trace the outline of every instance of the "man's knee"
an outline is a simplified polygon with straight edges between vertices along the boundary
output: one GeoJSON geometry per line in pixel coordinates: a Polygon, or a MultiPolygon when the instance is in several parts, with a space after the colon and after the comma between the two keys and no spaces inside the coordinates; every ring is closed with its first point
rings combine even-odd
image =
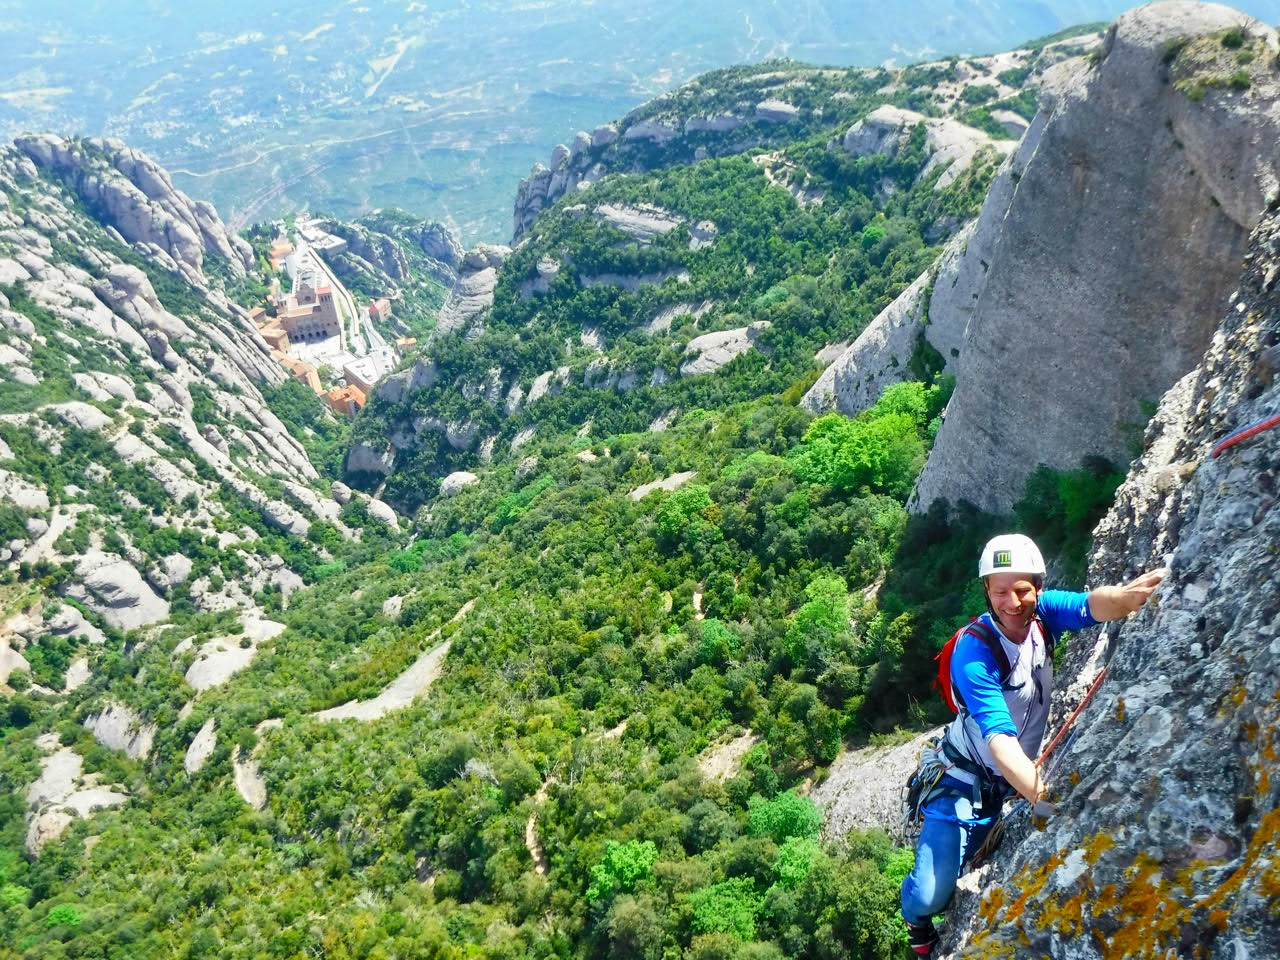
{"type": "Polygon", "coordinates": [[[921,923],[933,915],[943,911],[950,900],[955,888],[955,878],[948,873],[940,873],[931,869],[922,869],[918,862],[916,868],[904,880],[901,893],[902,911],[905,918],[914,923],[921,923]]]}

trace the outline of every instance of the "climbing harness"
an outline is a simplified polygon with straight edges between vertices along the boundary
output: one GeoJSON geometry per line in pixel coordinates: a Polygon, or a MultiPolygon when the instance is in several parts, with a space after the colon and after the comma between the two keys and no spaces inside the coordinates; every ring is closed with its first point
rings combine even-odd
{"type": "Polygon", "coordinates": [[[1275,414],[1250,425],[1241,428],[1233,432],[1221,441],[1211,450],[1210,457],[1217,458],[1221,453],[1230,448],[1280,424],[1280,414],[1275,414]]]}

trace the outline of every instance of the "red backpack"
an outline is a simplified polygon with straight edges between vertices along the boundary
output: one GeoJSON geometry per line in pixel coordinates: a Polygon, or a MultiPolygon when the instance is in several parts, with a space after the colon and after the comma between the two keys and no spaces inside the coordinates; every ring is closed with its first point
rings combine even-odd
{"type": "Polygon", "coordinates": [[[1000,669],[1001,682],[1003,683],[1012,670],[1002,644],[996,633],[976,616],[967,624],[958,629],[945,644],[935,659],[939,662],[938,674],[933,686],[939,690],[943,700],[954,713],[959,713],[965,705],[958,691],[954,690],[951,681],[951,665],[954,649],[961,636],[967,633],[971,634],[983,642],[995,657],[1000,669]]]}

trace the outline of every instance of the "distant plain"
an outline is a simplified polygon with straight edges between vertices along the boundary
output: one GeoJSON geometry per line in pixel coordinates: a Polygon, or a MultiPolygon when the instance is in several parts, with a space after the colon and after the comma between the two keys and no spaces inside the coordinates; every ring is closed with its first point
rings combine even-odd
{"type": "MultiPolygon", "coordinates": [[[[0,133],[7,138],[25,131],[114,136],[153,155],[172,172],[179,188],[210,201],[235,228],[304,208],[349,219],[380,206],[395,206],[451,224],[468,243],[509,239],[511,203],[518,180],[553,147],[710,68],[779,57],[839,65],[871,65],[1004,49],[1067,25],[1110,18],[1131,4],[1109,0],[922,0],[893,6],[864,0],[746,0],[733,4],[671,0],[574,0],[398,2],[317,0],[227,0],[206,6],[154,0],[64,0],[56,5],[12,0],[0,3],[0,133]]],[[[1258,0],[1240,6],[1265,19],[1280,17],[1279,0],[1258,0]]]]}

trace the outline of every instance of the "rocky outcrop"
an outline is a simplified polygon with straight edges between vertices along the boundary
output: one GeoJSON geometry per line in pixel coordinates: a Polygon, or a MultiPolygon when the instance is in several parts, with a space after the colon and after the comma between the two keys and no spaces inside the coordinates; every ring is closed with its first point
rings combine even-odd
{"type": "Polygon", "coordinates": [[[629,492],[630,500],[639,501],[652,492],[660,490],[667,492],[674,491],[697,476],[697,471],[688,471],[675,474],[666,478],[643,484],[629,492]]]}
{"type": "Polygon", "coordinates": [[[267,620],[250,620],[244,624],[242,633],[212,639],[203,644],[185,675],[186,682],[194,690],[198,692],[222,685],[251,664],[260,644],[277,636],[286,629],[284,624],[267,620]]]}
{"type": "Polygon", "coordinates": [[[686,347],[686,354],[696,354],[682,363],[679,370],[682,376],[691,376],[714,372],[727,364],[737,357],[753,349],[761,334],[771,326],[770,321],[757,321],[746,327],[708,333],[692,339],[686,347]]]}
{"type": "Polygon", "coordinates": [[[406,231],[407,236],[411,237],[421,251],[428,257],[445,265],[454,271],[458,268],[464,258],[464,251],[456,234],[445,225],[435,222],[421,222],[406,231]]]}
{"type": "Polygon", "coordinates": [[[510,253],[510,247],[483,244],[466,253],[459,270],[457,281],[437,320],[436,332],[440,335],[447,335],[461,331],[471,334],[473,326],[492,305],[498,277],[498,269],[510,253]]]}
{"type": "MultiPolygon", "coordinates": [[[[620,120],[574,136],[572,146],[557,145],[545,163],[537,163],[518,187],[513,220],[513,242],[521,239],[541,212],[563,197],[576,195],[612,171],[641,172],[670,164],[695,162],[707,157],[737,154],[756,146],[775,144],[795,135],[795,122],[811,118],[816,110],[790,102],[812,78],[823,77],[823,95],[830,95],[831,72],[794,65],[782,72],[762,65],[758,75],[743,74],[742,68],[706,74],[635,109],[620,120]],[[706,105],[713,100],[733,103],[732,107],[711,112],[706,105]]],[[[855,84],[861,79],[854,70],[836,80],[855,84]]]]}
{"type": "Polygon", "coordinates": [[[1276,500],[1278,427],[1213,457],[1210,450],[1223,436],[1280,410],[1280,289],[1280,215],[1272,212],[1256,229],[1243,283],[1201,362],[1166,393],[1146,434],[1146,446],[1096,532],[1090,582],[1120,583],[1140,570],[1167,564],[1171,572],[1157,595],[1139,614],[1069,648],[1059,676],[1074,679],[1057,711],[1074,704],[1103,663],[1109,666],[1104,685],[1078,722],[1081,732],[1056,781],[1058,809],[1044,830],[1015,832],[983,880],[984,896],[966,895],[956,906],[957,945],[967,954],[1093,957],[1192,954],[1268,957],[1280,956],[1280,929],[1273,920],[1280,873],[1280,778],[1274,774],[1280,729],[1280,615],[1280,503],[1276,500]]]}
{"type": "Polygon", "coordinates": [[[358,441],[349,449],[345,462],[344,472],[348,475],[364,473],[373,473],[385,476],[390,474],[394,465],[395,454],[393,449],[386,445],[380,446],[368,441],[358,441]]]}
{"type": "Polygon", "coordinates": [[[189,746],[184,757],[184,769],[189,774],[198,772],[215,750],[217,742],[216,723],[211,716],[201,727],[189,746]]]}
{"type": "Polygon", "coordinates": [[[117,629],[128,630],[163,620],[169,615],[169,603],[155,593],[132,564],[118,555],[91,550],[80,557],[76,569],[77,579],[68,584],[67,595],[86,604],[117,629]]]}
{"type": "Polygon", "coordinates": [[[957,362],[949,366],[959,382],[916,492],[916,510],[943,496],[1002,512],[1020,497],[1026,477],[1037,463],[1072,469],[1089,453],[1125,464],[1131,455],[1125,429],[1144,420],[1142,404],[1155,401],[1200,359],[1234,284],[1248,234],[1280,176],[1280,156],[1257,146],[1280,138],[1280,88],[1268,65],[1278,44],[1274,30],[1223,6],[1178,2],[1146,6],[1121,16],[1109,33],[1093,67],[1081,60],[1062,64],[1045,81],[1045,106],[994,183],[960,263],[958,287],[970,299],[948,314],[931,304],[929,330],[964,328],[957,362]],[[1243,67],[1217,36],[1234,27],[1244,30],[1256,60],[1243,67]],[[1249,79],[1247,89],[1209,82],[1238,69],[1249,79]]]}
{"type": "MultiPolygon", "coordinates": [[[[97,774],[83,776],[83,758],[70,747],[63,747],[42,758],[40,777],[27,788],[26,800],[28,809],[26,843],[27,851],[33,856],[38,855],[45,845],[59,837],[76,817],[87,818],[96,810],[125,803],[129,799],[125,793],[97,786],[97,774]]],[[[51,741],[41,737],[41,744],[48,750],[56,746],[57,738],[53,735],[51,741]]]]}
{"type": "Polygon", "coordinates": [[[373,395],[379,399],[398,404],[418,390],[427,389],[434,385],[437,375],[437,369],[435,363],[429,359],[420,359],[409,368],[383,378],[374,388],[373,395]]]}
{"type": "Polygon", "coordinates": [[[252,252],[247,243],[228,230],[208,203],[192,200],[174,187],[167,172],[142,153],[112,139],[64,139],[45,134],[18,138],[14,145],[45,172],[61,180],[91,209],[96,211],[130,243],[160,249],[191,282],[203,282],[203,256],[213,253],[226,261],[233,271],[242,274],[252,265],[252,252]]]}
{"type": "Polygon", "coordinates": [[[479,478],[473,473],[465,471],[456,471],[445,477],[440,486],[440,493],[448,498],[455,495],[467,486],[478,482],[479,478]]]}
{"type": "Polygon", "coordinates": [[[923,123],[925,130],[925,148],[929,158],[917,181],[926,179],[938,168],[944,168],[933,186],[940,191],[950,185],[963,172],[971,166],[981,150],[986,149],[1005,155],[1014,149],[1014,141],[993,139],[987,134],[949,117],[935,118],[889,105],[882,105],[847,130],[842,142],[843,150],[855,156],[895,153],[908,139],[915,128],[923,123]]]}
{"type": "Polygon", "coordinates": [[[927,304],[927,292],[932,279],[932,271],[926,271],[895,299],[821,375],[803,398],[802,405],[813,413],[835,409],[852,414],[872,406],[885,387],[901,381],[911,375],[907,362],[923,330],[927,304]]]}
{"type": "Polygon", "coordinates": [[[124,752],[130,759],[143,759],[149,755],[157,729],[156,724],[148,722],[132,709],[119,703],[109,703],[101,713],[90,715],[83,724],[103,746],[124,752]]]}

